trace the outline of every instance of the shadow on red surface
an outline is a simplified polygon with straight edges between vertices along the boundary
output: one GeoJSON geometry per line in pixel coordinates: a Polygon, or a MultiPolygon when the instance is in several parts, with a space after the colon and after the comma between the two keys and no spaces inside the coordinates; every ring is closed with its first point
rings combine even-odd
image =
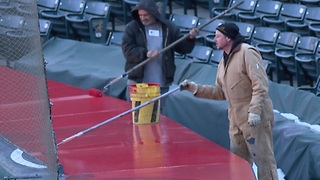
{"type": "MultiPolygon", "coordinates": [[[[165,116],[161,115],[159,123],[143,125],[137,125],[132,123],[132,116],[129,114],[93,130],[65,143],[59,145],[58,150],[59,161],[64,168],[64,172],[67,180],[71,180],[116,179],[128,179],[133,180],[137,179],[141,180],[146,179],[160,180],[197,179],[219,179],[246,180],[255,179],[250,164],[222,147],[206,139],[165,116]]],[[[90,96],[87,91],[53,81],[48,81],[49,95],[50,99],[53,104],[52,108],[53,124],[58,144],[66,138],[115,116],[127,110],[131,109],[131,103],[108,96],[98,97],[90,96]]]]}

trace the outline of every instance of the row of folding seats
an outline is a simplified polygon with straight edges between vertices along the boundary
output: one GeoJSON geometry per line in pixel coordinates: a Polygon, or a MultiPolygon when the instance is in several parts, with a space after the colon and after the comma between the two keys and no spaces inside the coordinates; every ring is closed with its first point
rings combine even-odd
{"type": "MultiPolygon", "coordinates": [[[[56,36],[64,38],[83,40],[98,43],[105,43],[107,36],[107,26],[108,22],[112,22],[112,31],[115,31],[115,19],[119,17],[124,24],[128,23],[131,19],[130,11],[132,7],[138,3],[138,0],[37,0],[38,5],[39,15],[40,18],[50,20],[53,25],[52,32],[52,36],[56,36]]],[[[161,6],[161,13],[165,18],[166,8],[169,0],[154,0],[161,6]]]]}
{"type": "MultiPolygon", "coordinates": [[[[265,59],[270,65],[268,66],[270,78],[273,79],[272,75],[275,70],[278,82],[289,79],[292,86],[293,84],[293,78],[297,79],[298,86],[305,84],[311,84],[315,82],[320,73],[319,65],[318,44],[318,37],[311,35],[308,33],[304,34],[297,31],[292,31],[271,26],[261,25],[261,20],[260,18],[257,24],[253,24],[246,22],[237,21],[232,18],[221,18],[210,23],[201,29],[198,37],[204,45],[215,48],[213,40],[216,27],[222,23],[231,21],[237,24],[240,30],[240,33],[245,37],[247,42],[255,46],[258,44],[270,44],[268,51],[270,51],[270,48],[274,50],[269,55],[263,54],[265,59]],[[280,50],[275,51],[276,46],[282,44],[281,40],[285,41],[284,45],[293,45],[285,48],[291,48],[291,56],[286,59],[279,54],[280,50]],[[299,51],[309,54],[308,58],[299,51]],[[284,37],[288,36],[288,38],[284,37]]],[[[174,22],[180,27],[183,32],[188,31],[192,28],[201,26],[211,19],[207,18],[200,18],[190,15],[172,14],[170,20],[174,22]]],[[[314,19],[319,18],[316,14],[320,12],[318,7],[311,7],[304,9],[298,8],[300,11],[294,11],[297,12],[304,12],[306,9],[306,14],[307,14],[314,19]]],[[[278,6],[278,8],[282,7],[283,8],[281,3],[274,1],[278,6]]],[[[265,1],[261,0],[257,3],[265,3],[265,1]]],[[[293,9],[297,9],[297,8],[291,7],[293,9]]],[[[296,21],[289,21],[292,23],[296,21]]],[[[262,51],[265,49],[258,49],[262,51]]],[[[273,6],[276,7],[275,3],[273,6]]]]}
{"type": "Polygon", "coordinates": [[[51,22],[52,26],[51,32],[51,36],[55,36],[64,38],[73,39],[98,43],[105,43],[107,36],[107,31],[106,31],[109,20],[111,8],[109,3],[97,1],[75,0],[56,0],[52,1],[44,0],[38,0],[38,11],[40,19],[45,19],[51,22]]]}
{"type": "MultiPolygon", "coordinates": [[[[264,0],[246,0],[242,2],[244,2],[226,14],[221,18],[227,21],[234,21],[245,22],[250,23],[256,26],[264,26],[273,27],[277,28],[282,31],[291,31],[299,33],[302,35],[312,35],[320,37],[320,6],[309,6],[302,4],[290,2],[285,2],[273,0],[272,1],[264,0]]],[[[226,7],[224,8],[219,7],[212,9],[213,14],[217,15],[227,9],[226,7]]],[[[229,4],[229,8],[243,0],[234,0],[229,4]]]]}
{"type": "MultiPolygon", "coordinates": [[[[232,21],[238,25],[240,32],[245,38],[246,42],[257,47],[262,54],[265,61],[268,65],[267,69],[271,80],[273,80],[273,73],[275,72],[279,83],[284,80],[289,80],[291,85],[293,85],[293,78],[297,79],[298,86],[306,84],[312,85],[317,79],[320,74],[319,62],[319,53],[320,49],[318,46],[319,38],[314,36],[306,35],[302,35],[296,32],[286,31],[282,31],[275,27],[255,26],[253,24],[244,22],[232,21]],[[284,56],[284,52],[286,52],[284,56]]],[[[208,46],[216,50],[214,40],[216,27],[222,23],[227,22],[231,22],[222,19],[218,19],[211,22],[209,18],[199,18],[192,15],[176,14],[172,14],[170,20],[174,22],[180,27],[184,33],[197,26],[200,30],[198,37],[200,45],[208,46]],[[205,25],[206,23],[210,24],[205,25]]]]}
{"type": "MultiPolygon", "coordinates": [[[[299,86],[306,84],[312,85],[320,74],[320,55],[319,38],[314,36],[306,35],[302,35],[298,33],[289,31],[280,31],[278,28],[261,26],[256,27],[249,23],[237,22],[233,22],[238,25],[240,32],[245,38],[246,42],[256,47],[262,55],[264,60],[268,62],[269,65],[267,69],[268,74],[273,81],[273,74],[275,71],[277,78],[277,82],[280,83],[284,80],[289,80],[291,85],[293,85],[293,78],[296,78],[298,87],[299,86]]],[[[215,47],[213,40],[215,34],[207,34],[204,38],[207,46],[215,47]]]]}
{"type": "MultiPolygon", "coordinates": [[[[289,80],[291,85],[293,85],[293,77],[297,82],[297,86],[306,85],[312,85],[317,79],[320,74],[320,39],[316,37],[312,36],[302,36],[299,34],[294,32],[284,31],[279,32],[273,31],[275,39],[272,41],[259,43],[255,45],[262,55],[263,59],[269,61],[270,65],[268,74],[271,76],[271,80],[273,80],[272,75],[276,71],[277,81],[279,83],[284,80],[289,80]]],[[[268,32],[264,29],[271,27],[256,27],[254,31],[263,30],[256,35],[261,38],[268,34],[261,34],[261,32],[266,33],[268,32]]]]}
{"type": "Polygon", "coordinates": [[[1,14],[4,14],[9,12],[10,14],[14,14],[24,16],[33,16],[36,12],[33,11],[34,4],[35,6],[35,1],[33,0],[23,0],[25,1],[17,0],[1,0],[0,4],[0,8],[1,14]]]}

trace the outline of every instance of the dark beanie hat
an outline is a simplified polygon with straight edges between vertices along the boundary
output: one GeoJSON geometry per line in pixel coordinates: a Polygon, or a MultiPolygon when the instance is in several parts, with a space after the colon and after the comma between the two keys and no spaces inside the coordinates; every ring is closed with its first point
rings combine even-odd
{"type": "Polygon", "coordinates": [[[220,25],[216,28],[216,29],[220,31],[223,34],[233,40],[234,40],[239,33],[239,29],[237,25],[234,23],[224,23],[220,25]]]}

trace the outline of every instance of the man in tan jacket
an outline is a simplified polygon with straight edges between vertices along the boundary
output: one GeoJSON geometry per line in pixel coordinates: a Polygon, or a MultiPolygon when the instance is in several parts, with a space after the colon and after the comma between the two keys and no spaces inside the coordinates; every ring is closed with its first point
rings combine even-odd
{"type": "Polygon", "coordinates": [[[274,157],[273,146],[273,140],[272,131],[274,119],[272,102],[268,96],[268,78],[265,71],[260,53],[253,47],[244,42],[243,36],[239,33],[239,29],[235,23],[226,23],[217,27],[214,40],[217,48],[224,50],[224,55],[218,67],[215,87],[207,85],[201,85],[191,81],[186,80],[180,84],[181,88],[191,92],[197,97],[218,100],[227,100],[229,104],[228,107],[228,115],[230,123],[229,129],[230,143],[230,147],[231,151],[251,163],[255,162],[258,169],[258,180],[278,180],[276,161],[274,157]]]}

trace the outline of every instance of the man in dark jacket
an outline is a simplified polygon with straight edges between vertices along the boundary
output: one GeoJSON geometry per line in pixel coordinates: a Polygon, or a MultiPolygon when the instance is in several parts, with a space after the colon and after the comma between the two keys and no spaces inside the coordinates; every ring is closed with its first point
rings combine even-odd
{"type": "MultiPolygon", "coordinates": [[[[161,93],[167,92],[173,80],[176,67],[174,61],[174,51],[175,51],[181,54],[185,54],[191,52],[195,45],[195,37],[198,33],[198,29],[194,29],[189,32],[189,37],[185,39],[170,49],[160,54],[159,51],[182,37],[182,35],[179,28],[172,22],[163,18],[159,12],[156,3],[152,0],[140,0],[138,4],[132,9],[131,13],[133,20],[126,25],[125,31],[123,36],[122,49],[124,56],[126,60],[125,69],[126,72],[149,58],[153,58],[150,61],[140,68],[137,69],[128,74],[128,85],[139,83],[156,83],[160,84],[161,93]]],[[[129,100],[127,90],[127,100],[129,100]]]]}

